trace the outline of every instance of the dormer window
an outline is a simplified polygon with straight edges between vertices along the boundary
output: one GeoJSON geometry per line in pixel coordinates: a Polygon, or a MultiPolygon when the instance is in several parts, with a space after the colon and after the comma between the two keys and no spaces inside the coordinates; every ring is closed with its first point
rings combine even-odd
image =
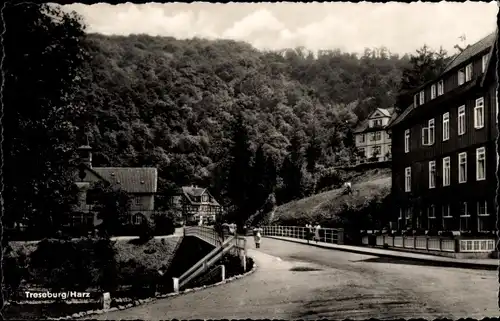
{"type": "Polygon", "coordinates": [[[436,97],[436,86],[434,83],[431,87],[431,99],[435,99],[436,97]]]}
{"type": "Polygon", "coordinates": [[[440,80],[437,85],[437,96],[443,95],[444,91],[444,81],[442,80],[440,80]]]}
{"type": "Polygon", "coordinates": [[[465,83],[465,68],[461,68],[458,72],[458,86],[460,86],[465,83]]]}
{"type": "Polygon", "coordinates": [[[486,72],[487,65],[489,57],[489,53],[488,53],[482,56],[482,71],[483,73],[486,72]]]}
{"type": "Polygon", "coordinates": [[[465,69],[465,81],[467,82],[471,80],[472,80],[472,74],[473,70],[472,63],[471,63],[467,65],[465,69]]]}
{"type": "Polygon", "coordinates": [[[425,102],[424,91],[422,91],[424,90],[420,91],[419,96],[419,101],[420,105],[423,105],[425,102]]]}

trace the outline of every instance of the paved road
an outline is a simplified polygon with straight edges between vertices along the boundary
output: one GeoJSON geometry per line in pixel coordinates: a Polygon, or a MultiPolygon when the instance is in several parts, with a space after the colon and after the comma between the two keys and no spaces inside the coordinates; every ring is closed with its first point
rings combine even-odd
{"type": "Polygon", "coordinates": [[[431,319],[442,317],[457,319],[461,317],[481,318],[500,315],[498,307],[498,285],[496,272],[415,265],[411,262],[392,262],[372,256],[315,248],[305,245],[264,238],[260,251],[251,249],[248,254],[253,256],[259,267],[254,274],[228,284],[176,297],[159,300],[149,304],[122,311],[117,311],[98,316],[99,320],[114,319],[232,319],[256,318],[305,319],[331,318],[340,319],[348,318],[357,319],[377,318],[386,319],[421,317],[431,319]]]}

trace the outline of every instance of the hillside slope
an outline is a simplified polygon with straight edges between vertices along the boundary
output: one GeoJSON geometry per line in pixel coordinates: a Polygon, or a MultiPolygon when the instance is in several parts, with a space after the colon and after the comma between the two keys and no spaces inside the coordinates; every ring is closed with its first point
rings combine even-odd
{"type": "MultiPolygon", "coordinates": [[[[93,160],[95,166],[153,166],[158,168],[158,189],[161,194],[178,185],[195,184],[206,187],[217,197],[224,195],[224,175],[231,139],[231,127],[237,115],[243,111],[252,150],[263,144],[265,155],[276,159],[276,168],[280,168],[294,133],[303,131],[306,138],[315,133],[321,151],[316,163],[328,168],[350,162],[349,151],[353,144],[348,129],[376,107],[393,105],[403,72],[410,62],[407,56],[401,57],[382,51],[378,54],[369,50],[360,56],[340,51],[323,52],[315,58],[312,54],[291,49],[284,52],[262,52],[245,43],[226,40],[213,41],[200,39],[180,40],[169,37],[134,35],[126,37],[89,34],[87,41],[92,60],[89,86],[82,94],[89,107],[87,132],[89,143],[94,149],[93,160]]],[[[159,197],[155,204],[166,206],[166,202],[159,197]]],[[[308,142],[302,143],[304,150],[308,142]]]]}
{"type": "Polygon", "coordinates": [[[391,184],[391,171],[388,169],[376,169],[359,174],[354,174],[351,181],[353,190],[353,195],[344,195],[342,188],[338,189],[334,189],[302,199],[290,202],[277,207],[273,213],[268,213],[264,219],[263,224],[289,225],[302,226],[308,223],[313,223],[317,222],[322,226],[340,227],[342,223],[339,215],[346,211],[347,209],[359,212],[366,208],[372,200],[383,200],[390,194],[391,184]]]}

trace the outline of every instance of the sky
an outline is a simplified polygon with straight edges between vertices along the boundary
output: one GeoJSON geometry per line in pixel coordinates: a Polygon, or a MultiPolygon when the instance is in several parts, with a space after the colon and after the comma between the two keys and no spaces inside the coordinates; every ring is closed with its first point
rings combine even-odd
{"type": "Polygon", "coordinates": [[[498,7],[496,2],[466,2],[462,3],[441,1],[437,3],[416,2],[412,3],[349,3],[345,2],[315,3],[296,3],[292,2],[270,3],[237,3],[221,4],[201,2],[185,3],[157,3],[135,4],[129,3],[114,5],[103,3],[87,5],[77,3],[63,6],[64,10],[75,11],[84,17],[89,32],[111,35],[147,34],[155,36],[169,36],[181,39],[187,39],[195,37],[213,39],[231,39],[245,41],[260,49],[276,49],[304,47],[312,51],[334,49],[350,52],[362,53],[364,49],[385,46],[392,52],[400,54],[411,53],[425,44],[436,50],[441,46],[450,53],[456,53],[455,45],[472,44],[495,30],[498,7]],[[458,38],[465,34],[465,42],[458,38]]]}

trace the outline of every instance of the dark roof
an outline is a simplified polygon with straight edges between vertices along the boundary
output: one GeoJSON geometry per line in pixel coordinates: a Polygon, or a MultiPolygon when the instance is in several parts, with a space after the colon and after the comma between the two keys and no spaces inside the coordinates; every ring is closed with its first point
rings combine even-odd
{"type": "Polygon", "coordinates": [[[481,79],[477,78],[476,79],[468,83],[463,86],[457,87],[450,92],[446,93],[427,103],[421,107],[415,107],[413,103],[406,109],[404,110],[402,114],[398,117],[391,123],[389,123],[387,127],[390,128],[399,124],[406,119],[413,116],[415,113],[423,108],[427,111],[429,106],[436,107],[436,104],[442,103],[444,99],[449,99],[449,95],[454,95],[461,94],[465,92],[478,85],[481,79]]]}
{"type": "MultiPolygon", "coordinates": [[[[211,196],[207,189],[194,186],[183,186],[182,189],[183,194],[186,196],[191,203],[202,203],[194,201],[192,197],[199,197],[203,195],[204,193],[208,193],[211,196]]],[[[213,201],[210,203],[219,205],[219,204],[212,196],[213,201]]]]}
{"type": "Polygon", "coordinates": [[[446,73],[459,66],[473,57],[488,49],[492,46],[495,41],[496,37],[496,30],[494,32],[483,38],[474,44],[467,47],[451,61],[442,74],[446,73]]]}
{"type": "MultiPolygon", "coordinates": [[[[464,51],[457,55],[455,57],[448,65],[438,78],[442,77],[442,75],[461,65],[463,63],[467,61],[476,55],[481,53],[489,48],[491,53],[495,43],[497,36],[498,28],[495,31],[474,44],[467,47],[464,51]]],[[[393,121],[388,124],[388,127],[391,127],[400,123],[405,119],[416,109],[413,102],[408,108],[404,110],[402,114],[393,121]]],[[[436,80],[433,80],[425,84],[414,90],[417,91],[421,88],[436,80]]],[[[491,61],[492,57],[490,54],[489,61],[491,61]]],[[[485,73],[483,76],[487,75],[485,73]]]]}
{"type": "Polygon", "coordinates": [[[94,171],[111,184],[115,184],[119,186],[128,193],[156,193],[157,189],[157,168],[138,168],[116,167],[92,167],[93,172],[94,171]]]}
{"type": "MultiPolygon", "coordinates": [[[[396,114],[394,111],[394,108],[378,108],[371,113],[370,112],[370,116],[377,111],[380,111],[386,117],[390,117],[388,124],[390,124],[393,119],[395,118],[396,114]]],[[[353,131],[354,134],[358,133],[367,132],[371,130],[368,125],[370,124],[368,123],[370,118],[368,116],[368,118],[362,121],[353,131]]],[[[372,129],[374,130],[381,130],[386,129],[388,125],[384,125],[386,126],[378,126],[375,128],[372,129]]]]}

